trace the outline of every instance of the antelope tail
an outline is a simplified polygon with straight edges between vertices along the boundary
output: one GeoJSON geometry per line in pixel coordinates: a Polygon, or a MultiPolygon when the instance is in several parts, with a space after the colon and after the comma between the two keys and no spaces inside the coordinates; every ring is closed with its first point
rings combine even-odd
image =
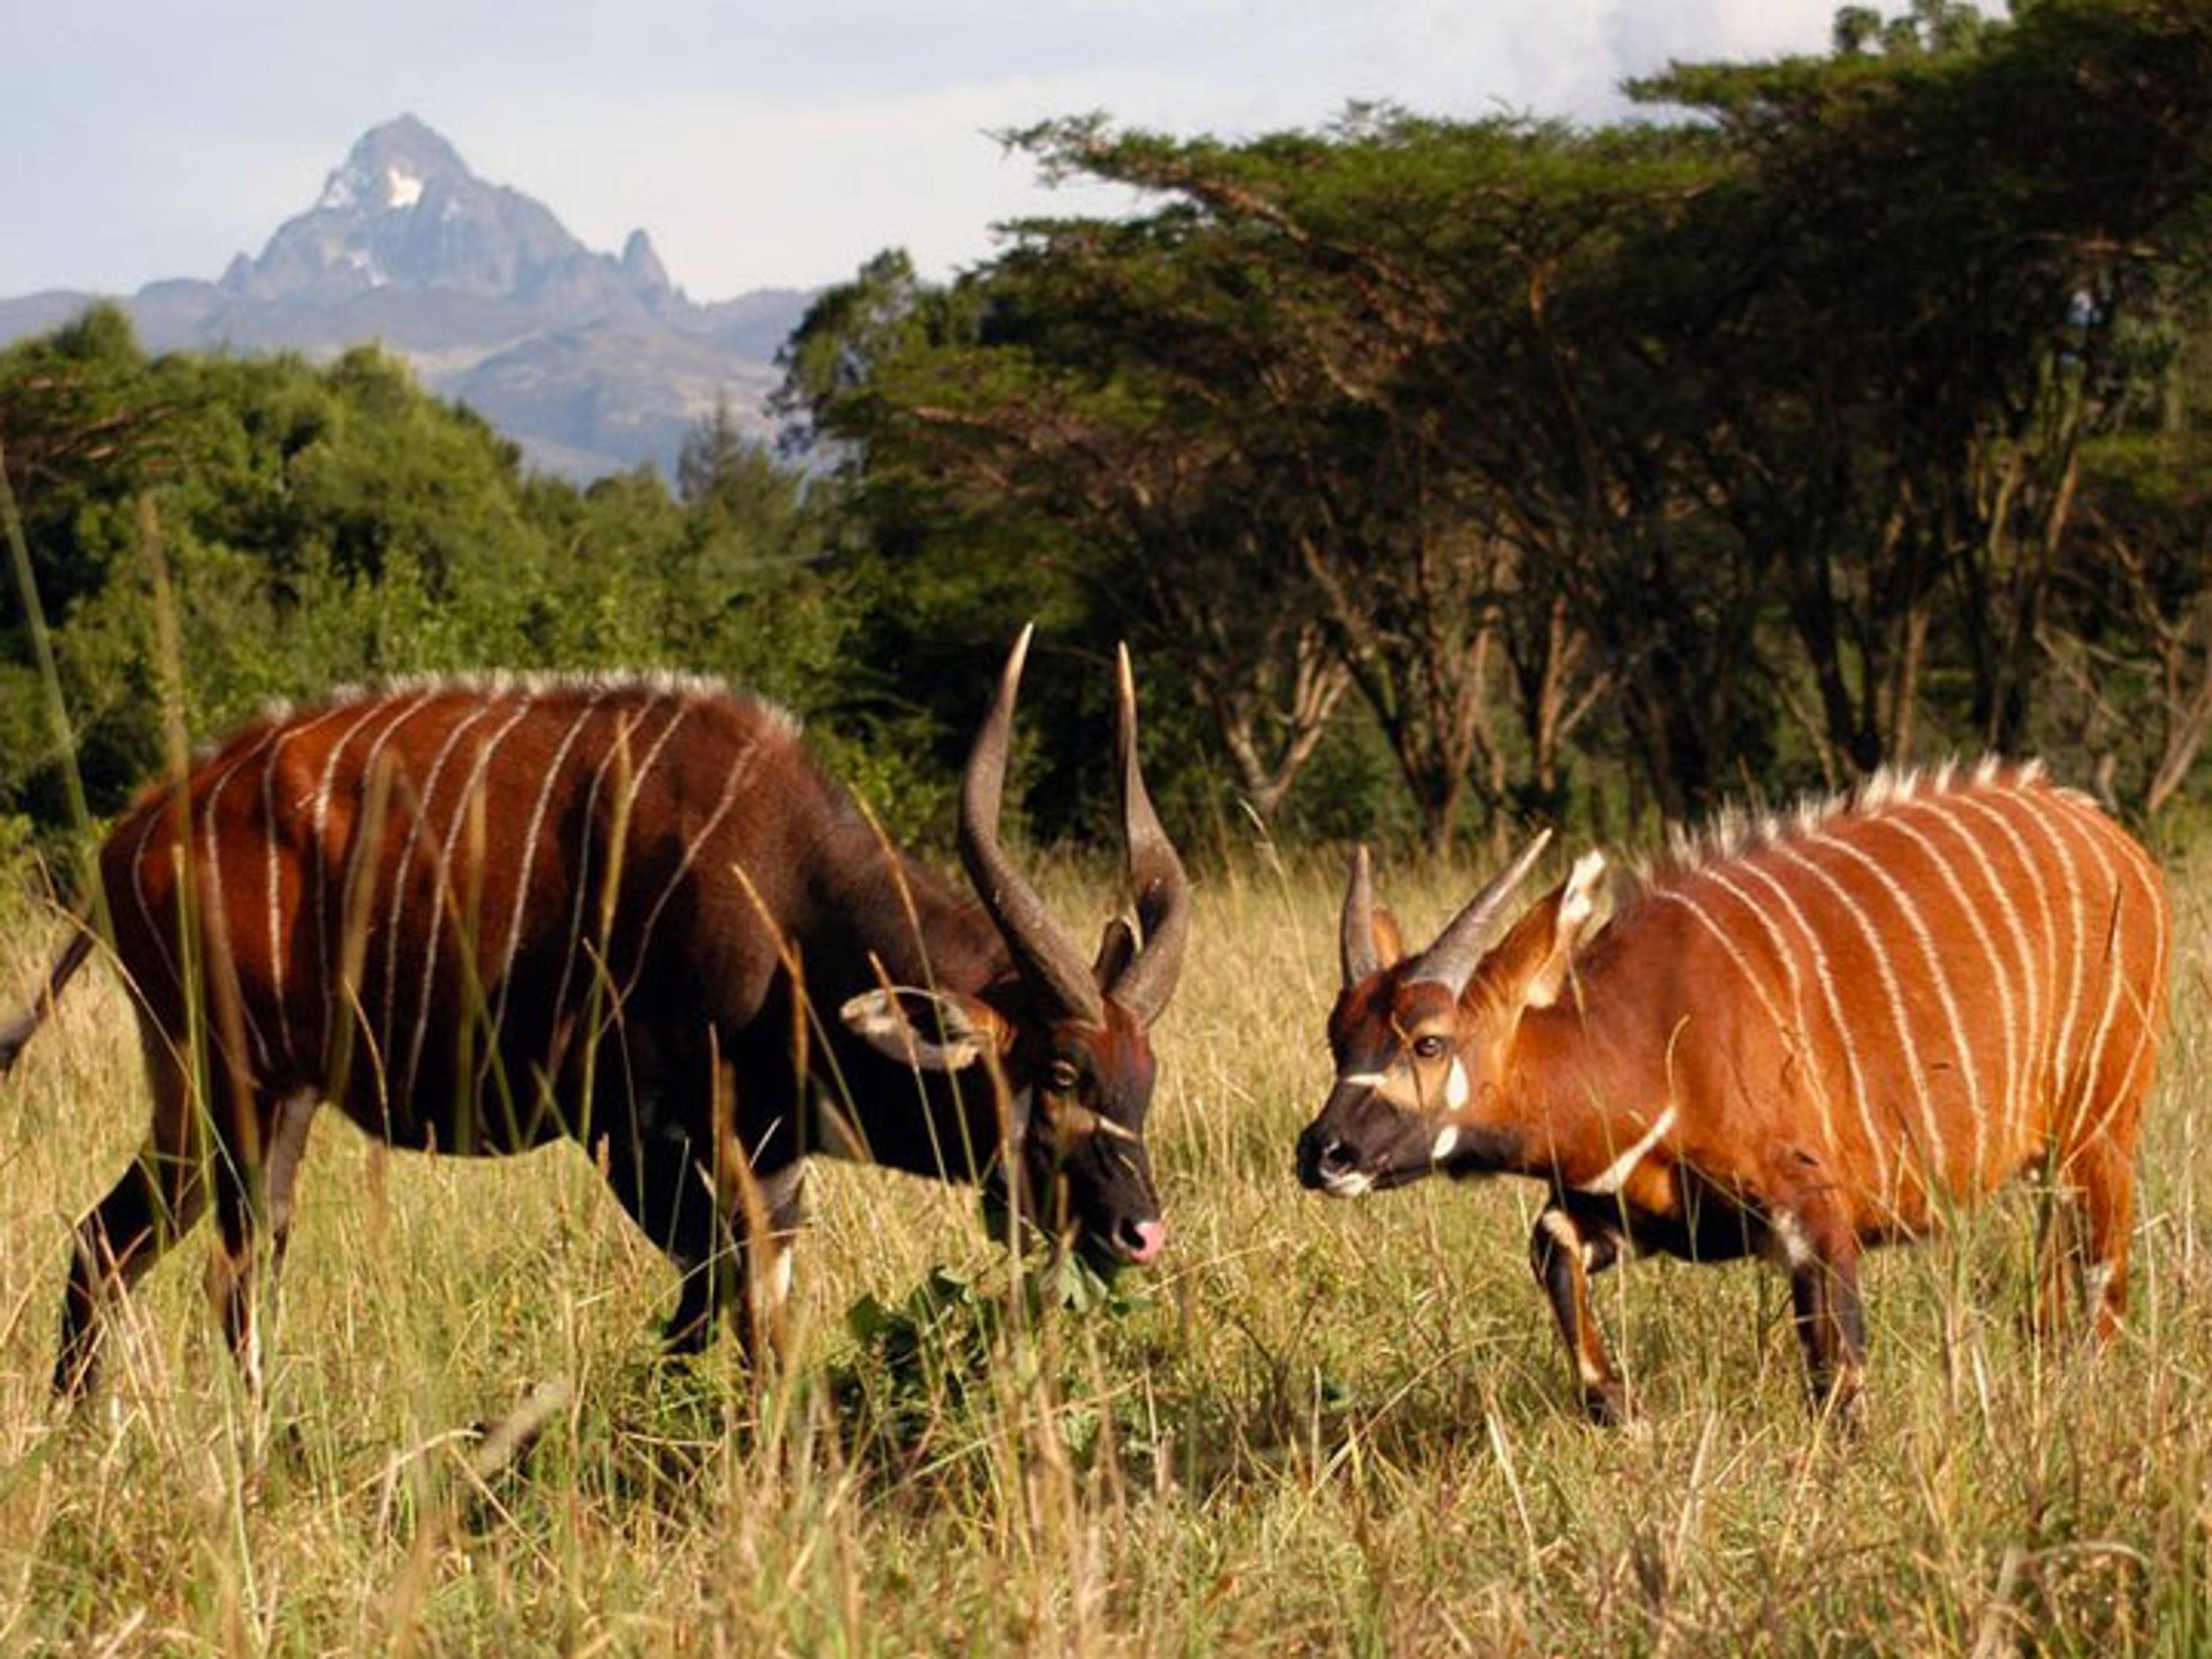
{"type": "Polygon", "coordinates": [[[30,1006],[0,1026],[0,1078],[7,1075],[23,1048],[52,1012],[62,992],[93,951],[94,934],[81,926],[52,963],[46,984],[30,1006]]]}

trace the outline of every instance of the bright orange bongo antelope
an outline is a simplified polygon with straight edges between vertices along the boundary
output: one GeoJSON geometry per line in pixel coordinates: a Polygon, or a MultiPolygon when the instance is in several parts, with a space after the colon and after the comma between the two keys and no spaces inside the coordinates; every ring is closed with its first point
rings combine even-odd
{"type": "Polygon", "coordinates": [[[1549,837],[1541,836],[1419,956],[1401,957],[1395,925],[1373,905],[1365,849],[1355,855],[1341,925],[1342,989],[1328,1023],[1336,1085],[1297,1146],[1304,1184],[1348,1197],[1431,1174],[1523,1173],[1550,1187],[1530,1249],[1593,1417],[1617,1419],[1628,1403],[1594,1321],[1588,1280],[1629,1249],[1711,1261],[1758,1253],[1786,1268],[1815,1403],[1850,1404],[1866,1345],[1857,1277],[1863,1249],[1919,1235],[2019,1174],[2047,1170],[2079,1224],[2070,1251],[2046,1237],[2042,1310],[2056,1314],[2069,1260],[2083,1263],[2093,1328],[2108,1337],[2124,1311],[2135,1146],[2164,1022],[2170,945],[2164,881],[2148,854],[2084,796],[2051,784],[2037,767],[1986,762],[1969,773],[1881,774],[1850,798],[1759,821],[1733,820],[1674,851],[1620,896],[1610,921],[1596,925],[1603,857],[1588,854],[1486,953],[1481,943],[1549,837]]]}

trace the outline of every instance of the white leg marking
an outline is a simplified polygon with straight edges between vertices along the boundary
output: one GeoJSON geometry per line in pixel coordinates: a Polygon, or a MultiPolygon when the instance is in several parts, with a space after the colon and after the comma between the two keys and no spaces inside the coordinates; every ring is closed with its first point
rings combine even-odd
{"type": "Polygon", "coordinates": [[[1595,1195],[1616,1194],[1673,1126],[1677,1117],[1677,1107],[1669,1103],[1636,1143],[1621,1153],[1598,1176],[1586,1182],[1575,1183],[1577,1190],[1595,1195]]]}
{"type": "Polygon", "coordinates": [[[2101,1261],[2093,1264],[2086,1270],[2084,1277],[2084,1309],[2088,1318],[2094,1321],[2103,1306],[2118,1269],[2117,1263],[2108,1261],[2101,1261]]]}
{"type": "Polygon", "coordinates": [[[1786,1210],[1778,1210],[1766,1218],[1770,1237],[1781,1251],[1784,1265],[1794,1271],[1809,1265],[1815,1257],[1809,1237],[1794,1214],[1786,1210]]]}
{"type": "Polygon", "coordinates": [[[781,1309],[788,1300],[793,1284],[793,1253],[791,1245],[787,1242],[780,1245],[769,1274],[769,1299],[771,1309],[781,1309]]]}
{"type": "Polygon", "coordinates": [[[1567,1213],[1559,1208],[1553,1207],[1546,1210],[1540,1217],[1540,1224],[1547,1234],[1563,1248],[1571,1252],[1587,1271],[1594,1249],[1567,1213]]]}

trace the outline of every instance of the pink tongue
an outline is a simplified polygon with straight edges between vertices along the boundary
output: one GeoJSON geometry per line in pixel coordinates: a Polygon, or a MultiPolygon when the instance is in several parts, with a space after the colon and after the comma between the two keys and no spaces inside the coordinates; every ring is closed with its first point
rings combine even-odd
{"type": "Polygon", "coordinates": [[[1134,1230],[1139,1240],[1139,1247],[1129,1252],[1130,1260],[1139,1264],[1148,1263],[1157,1257],[1164,1247],[1166,1236],[1164,1223],[1157,1219],[1135,1224],[1134,1230]]]}

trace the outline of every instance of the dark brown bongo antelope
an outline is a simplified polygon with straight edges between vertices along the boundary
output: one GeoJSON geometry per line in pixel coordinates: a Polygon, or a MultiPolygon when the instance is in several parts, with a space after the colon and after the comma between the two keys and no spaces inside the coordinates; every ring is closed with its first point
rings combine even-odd
{"type": "Polygon", "coordinates": [[[2068,1260],[2086,1263],[2087,1307],[2100,1339],[2124,1314],[2135,1146],[2163,1025],[2170,947],[2163,878],[2147,854],[2085,797],[2051,784],[2036,767],[1990,763],[1971,771],[1876,776],[1855,796],[1688,841],[1621,896],[1609,923],[1594,927],[1603,857],[1588,854],[1486,953],[1482,941],[1547,841],[1541,836],[1419,956],[1401,957],[1395,924],[1373,905],[1365,849],[1355,855],[1341,925],[1342,989],[1328,1023],[1336,1084],[1297,1146],[1304,1184],[1345,1197],[1444,1172],[1528,1174],[1551,1188],[1529,1247],[1592,1416],[1617,1419],[1627,1403],[1594,1318],[1587,1280],[1629,1249],[1711,1261],[1758,1253],[1786,1268],[1815,1403],[1850,1404],[1866,1346],[1857,1270],[1863,1248],[1921,1234],[2020,1173],[2047,1170],[2080,1226],[2070,1252],[2046,1235],[2041,1307],[2045,1324],[2060,1311],[2068,1260]]]}
{"type": "MultiPolygon", "coordinates": [[[[174,786],[150,789],[113,829],[99,860],[116,956],[135,1002],[155,1107],[144,1150],[76,1230],[55,1386],[76,1394],[94,1380],[105,1299],[143,1274],[213,1200],[222,1231],[214,1284],[228,1336],[258,1387],[253,1234],[267,1226],[273,1266],[283,1252],[303,1143],[316,1105],[330,1099],[368,1133],[397,1146],[489,1156],[571,1138],[592,1149],[620,1202],[683,1274],[670,1345],[702,1346],[732,1306],[750,1348],[787,1294],[805,1155],[854,1156],[943,1179],[977,1179],[1057,1236],[1106,1255],[1149,1262],[1165,1237],[1142,1133],[1155,1072],[1147,1031],[1174,992],[1188,930],[1188,882],[1142,783],[1128,656],[1119,660],[1118,768],[1139,927],[1114,920],[1094,966],[1077,951],[1000,847],[996,828],[1025,629],[975,741],[962,787],[959,848],[978,897],[965,896],[896,848],[809,757],[791,717],[769,704],[682,678],[414,684],[335,700],[248,726],[174,786]]],[[[58,958],[34,1007],[0,1031],[3,1073],[93,947],[81,929],[58,958]]]]}

